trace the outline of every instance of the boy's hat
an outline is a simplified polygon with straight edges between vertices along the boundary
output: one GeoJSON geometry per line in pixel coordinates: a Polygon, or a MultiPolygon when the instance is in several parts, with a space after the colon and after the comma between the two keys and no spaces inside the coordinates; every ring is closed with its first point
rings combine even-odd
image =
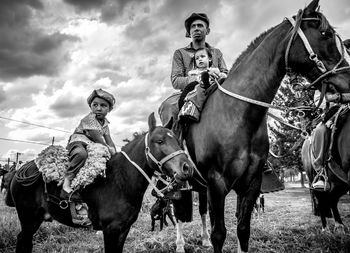
{"type": "Polygon", "coordinates": [[[207,25],[209,28],[209,24],[210,24],[208,16],[204,13],[192,13],[191,16],[186,19],[184,23],[186,30],[186,37],[190,37],[190,27],[193,22],[194,21],[199,19],[200,20],[204,21],[207,25]]]}
{"type": "Polygon", "coordinates": [[[95,97],[98,97],[105,100],[109,103],[110,107],[110,109],[112,109],[115,103],[115,99],[113,95],[101,89],[97,89],[96,91],[95,89],[87,99],[87,102],[89,105],[90,106],[92,102],[95,97]]]}

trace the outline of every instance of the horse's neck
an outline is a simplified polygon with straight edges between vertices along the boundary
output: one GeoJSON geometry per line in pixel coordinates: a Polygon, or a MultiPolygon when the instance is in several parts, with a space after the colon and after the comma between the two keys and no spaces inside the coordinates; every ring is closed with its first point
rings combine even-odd
{"type": "Polygon", "coordinates": [[[224,84],[230,90],[238,94],[260,101],[271,103],[285,74],[284,56],[287,43],[286,39],[288,31],[291,27],[286,24],[288,23],[281,23],[266,34],[264,38],[249,55],[247,54],[245,58],[231,70],[228,80],[224,84]]]}
{"type": "MultiPolygon", "coordinates": [[[[125,152],[133,162],[134,162],[146,173],[148,177],[152,177],[152,176],[154,172],[148,165],[145,150],[145,135],[144,137],[139,139],[132,147],[128,147],[125,151],[125,152]]],[[[124,166],[128,169],[133,169],[133,171],[129,171],[128,173],[132,172],[133,173],[143,182],[141,186],[146,187],[148,186],[148,182],[146,178],[141,174],[135,166],[128,161],[130,165],[131,166],[124,166]]]]}

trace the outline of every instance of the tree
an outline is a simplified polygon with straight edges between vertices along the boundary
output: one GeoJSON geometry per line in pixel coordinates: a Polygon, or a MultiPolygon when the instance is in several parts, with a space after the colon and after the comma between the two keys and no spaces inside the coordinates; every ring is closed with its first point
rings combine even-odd
{"type": "Polygon", "coordinates": [[[318,113],[313,110],[314,106],[313,99],[314,91],[306,90],[301,91],[299,88],[307,83],[305,79],[299,76],[296,76],[284,79],[274,99],[273,104],[279,106],[283,106],[287,108],[295,108],[293,110],[286,109],[280,113],[280,118],[287,123],[302,129],[302,131],[283,124],[275,120],[269,123],[268,125],[270,132],[270,140],[272,149],[279,154],[279,161],[283,166],[279,167],[287,169],[283,173],[286,175],[293,175],[293,170],[297,173],[301,172],[301,183],[304,188],[304,178],[302,175],[303,168],[302,167],[300,152],[303,141],[302,134],[310,133],[313,127],[311,123],[318,113]]]}

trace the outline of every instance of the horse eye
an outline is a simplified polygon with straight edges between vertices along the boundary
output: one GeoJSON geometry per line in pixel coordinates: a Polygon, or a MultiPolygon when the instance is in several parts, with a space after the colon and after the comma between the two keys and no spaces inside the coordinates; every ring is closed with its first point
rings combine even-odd
{"type": "Polygon", "coordinates": [[[321,33],[320,31],[321,35],[327,38],[332,38],[333,37],[333,33],[329,31],[321,31],[321,33]]]}
{"type": "Polygon", "coordinates": [[[163,144],[165,142],[162,140],[157,140],[156,143],[159,144],[163,144]]]}

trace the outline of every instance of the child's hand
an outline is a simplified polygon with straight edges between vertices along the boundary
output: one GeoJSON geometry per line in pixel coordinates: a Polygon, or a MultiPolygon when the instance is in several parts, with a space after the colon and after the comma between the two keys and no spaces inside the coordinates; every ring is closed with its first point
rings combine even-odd
{"type": "Polygon", "coordinates": [[[217,68],[210,68],[208,69],[210,76],[212,76],[214,78],[218,79],[220,74],[220,70],[217,68]]]}
{"type": "Polygon", "coordinates": [[[116,154],[116,149],[113,147],[107,145],[107,147],[109,151],[112,156],[115,154],[116,154]]]}

